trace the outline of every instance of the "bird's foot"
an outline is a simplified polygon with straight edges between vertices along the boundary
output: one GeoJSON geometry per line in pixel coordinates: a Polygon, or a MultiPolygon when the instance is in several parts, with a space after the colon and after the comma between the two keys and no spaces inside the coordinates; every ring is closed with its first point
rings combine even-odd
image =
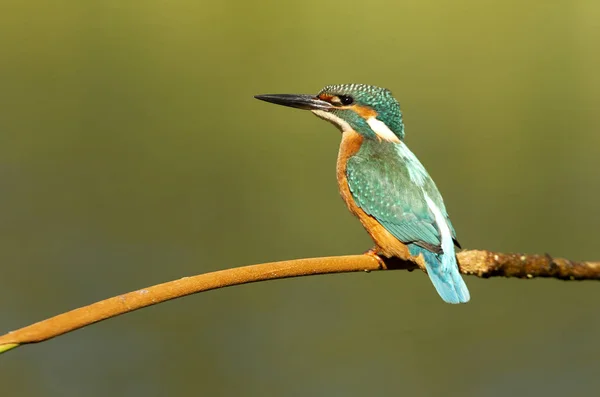
{"type": "Polygon", "coordinates": [[[388,268],[387,267],[384,261],[379,255],[376,249],[377,248],[372,248],[367,251],[363,254],[365,255],[373,257],[378,262],[380,271],[381,270],[388,268]]]}

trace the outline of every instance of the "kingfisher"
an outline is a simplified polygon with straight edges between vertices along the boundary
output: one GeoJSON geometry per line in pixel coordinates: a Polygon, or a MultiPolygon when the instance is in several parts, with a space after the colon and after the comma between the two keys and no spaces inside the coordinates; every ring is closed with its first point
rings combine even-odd
{"type": "Polygon", "coordinates": [[[335,125],[342,133],[337,162],[337,180],[340,193],[350,212],[358,218],[375,243],[373,254],[380,256],[405,258],[422,256],[429,278],[440,296],[445,302],[455,304],[469,302],[470,294],[458,268],[455,250],[455,246],[460,247],[440,193],[434,182],[422,164],[404,143],[405,130],[399,103],[388,89],[364,84],[327,85],[316,95],[292,94],[268,94],[254,96],[260,100],[281,105],[310,111],[317,116],[335,125]]]}

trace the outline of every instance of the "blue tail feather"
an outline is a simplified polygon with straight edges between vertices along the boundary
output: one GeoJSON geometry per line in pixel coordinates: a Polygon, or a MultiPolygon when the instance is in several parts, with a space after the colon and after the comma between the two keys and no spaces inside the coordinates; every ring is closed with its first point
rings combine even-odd
{"type": "Polygon", "coordinates": [[[445,302],[455,304],[468,302],[470,299],[470,294],[465,283],[460,274],[458,268],[454,251],[447,253],[436,254],[415,244],[408,245],[411,255],[416,256],[423,254],[424,259],[429,277],[440,296],[445,302]]]}

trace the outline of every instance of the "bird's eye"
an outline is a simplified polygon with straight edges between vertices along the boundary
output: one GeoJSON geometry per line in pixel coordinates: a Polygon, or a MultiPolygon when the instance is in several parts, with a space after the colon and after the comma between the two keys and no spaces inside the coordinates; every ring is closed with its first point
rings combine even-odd
{"type": "Polygon", "coordinates": [[[338,97],[341,104],[345,106],[351,105],[354,101],[352,97],[347,95],[339,95],[338,97]]]}

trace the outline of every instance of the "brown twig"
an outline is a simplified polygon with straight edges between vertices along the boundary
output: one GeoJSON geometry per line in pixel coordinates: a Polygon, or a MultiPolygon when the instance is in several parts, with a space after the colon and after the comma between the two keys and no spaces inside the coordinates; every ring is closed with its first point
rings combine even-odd
{"type": "MultiPolygon", "coordinates": [[[[24,344],[41,342],[100,321],[151,305],[196,293],[224,287],[269,280],[312,275],[351,272],[399,269],[412,270],[419,268],[419,261],[404,260],[395,258],[381,261],[374,255],[352,255],[345,256],[302,259],[261,264],[223,270],[180,279],[131,292],[101,301],[64,313],[0,336],[0,353],[24,344]]],[[[458,257],[462,273],[485,278],[496,276],[525,278],[542,277],[549,277],[567,280],[600,280],[600,262],[574,262],[564,259],[556,259],[546,255],[528,255],[495,253],[487,251],[472,250],[459,253],[458,257]]]]}

